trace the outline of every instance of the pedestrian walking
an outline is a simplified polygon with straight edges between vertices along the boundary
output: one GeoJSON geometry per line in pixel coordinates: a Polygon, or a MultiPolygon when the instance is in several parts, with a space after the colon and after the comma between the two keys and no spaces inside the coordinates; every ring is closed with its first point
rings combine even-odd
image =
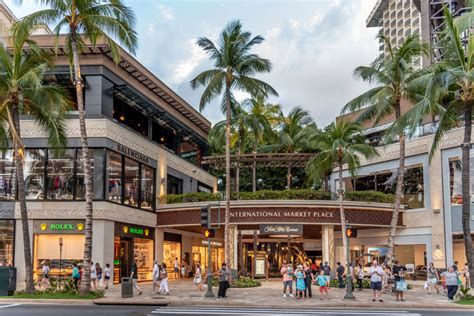
{"type": "Polygon", "coordinates": [[[459,265],[458,261],[455,261],[453,265],[452,265],[454,272],[458,272],[458,265],[459,265]]]}
{"type": "Polygon", "coordinates": [[[157,261],[155,260],[154,262],[152,276],[153,282],[152,286],[152,290],[155,294],[156,292],[156,288],[159,288],[159,283],[158,283],[160,279],[160,268],[157,261]]]}
{"type": "Polygon", "coordinates": [[[454,270],[454,266],[450,266],[449,268],[448,266],[448,271],[443,272],[441,275],[445,278],[445,282],[447,289],[447,294],[449,301],[453,301],[455,295],[459,287],[459,283],[458,282],[459,278],[459,274],[458,272],[454,270]]]}
{"type": "Polygon", "coordinates": [[[96,267],[92,261],[91,260],[91,265],[90,276],[91,284],[94,291],[97,290],[97,272],[96,267]]]}
{"type": "Polygon", "coordinates": [[[337,261],[336,273],[338,281],[338,287],[341,289],[345,287],[344,282],[345,269],[344,268],[339,261],[338,263],[337,261]]]}
{"type": "Polygon", "coordinates": [[[304,296],[307,297],[312,298],[312,290],[311,286],[313,281],[314,281],[314,277],[313,272],[311,268],[308,263],[305,262],[303,266],[303,270],[305,274],[305,291],[304,296]]]}
{"type": "Polygon", "coordinates": [[[462,273],[464,276],[465,282],[464,286],[467,288],[470,288],[470,276],[468,263],[465,263],[464,267],[462,271],[462,273]]]}
{"type": "Polygon", "coordinates": [[[384,274],[382,277],[382,293],[384,294],[391,291],[391,287],[390,282],[391,281],[393,276],[392,272],[390,268],[387,264],[384,263],[382,266],[383,272],[384,270],[384,274]]]}
{"type": "Polygon", "coordinates": [[[361,291],[362,291],[363,287],[364,272],[362,264],[359,263],[358,265],[357,272],[357,278],[358,290],[361,291]]]}
{"type": "Polygon", "coordinates": [[[169,295],[168,278],[168,274],[167,270],[166,265],[165,263],[162,263],[160,274],[161,281],[159,291],[160,294],[164,294],[169,295]]]}
{"type": "Polygon", "coordinates": [[[79,279],[78,286],[80,286],[82,282],[83,272],[82,265],[78,264],[79,275],[79,279]]]}
{"type": "Polygon", "coordinates": [[[298,265],[297,268],[296,272],[295,270],[296,284],[296,299],[298,300],[302,298],[304,299],[304,293],[306,288],[305,283],[305,274],[302,265],[298,265]]]}
{"type": "Polygon", "coordinates": [[[177,257],[176,257],[173,263],[173,270],[175,279],[178,279],[179,277],[179,262],[177,257]]]}
{"type": "Polygon", "coordinates": [[[394,278],[395,284],[395,289],[396,301],[405,301],[403,297],[404,292],[407,290],[407,285],[404,276],[404,272],[407,271],[406,267],[400,265],[399,261],[398,260],[394,260],[394,265],[392,270],[394,278]]]}
{"type": "Polygon", "coordinates": [[[97,275],[97,282],[96,280],[97,285],[97,289],[100,289],[100,281],[102,280],[103,272],[102,268],[98,262],[97,262],[95,266],[97,275]]]}
{"type": "Polygon", "coordinates": [[[80,274],[78,265],[75,263],[73,264],[72,277],[74,286],[77,291],[78,289],[79,282],[81,278],[81,274],[80,274]]]}
{"type": "Polygon", "coordinates": [[[218,271],[219,283],[218,298],[226,298],[226,295],[227,289],[229,286],[228,277],[228,273],[226,265],[226,263],[223,263],[221,269],[218,271]]]}
{"type": "Polygon", "coordinates": [[[329,265],[328,261],[325,261],[324,264],[321,269],[322,273],[327,276],[330,276],[331,272],[331,267],[329,265]]]}
{"type": "Polygon", "coordinates": [[[196,266],[196,268],[194,278],[194,283],[196,287],[197,287],[200,292],[202,291],[202,275],[201,266],[199,262],[198,262],[196,266]]]}
{"type": "Polygon", "coordinates": [[[437,269],[435,268],[433,263],[431,262],[428,267],[427,272],[428,294],[431,294],[432,288],[433,287],[434,287],[438,295],[440,291],[437,286],[438,283],[440,279],[439,273],[437,269]]]}
{"type": "Polygon", "coordinates": [[[132,281],[133,283],[133,287],[137,292],[138,290],[138,295],[140,295],[142,294],[142,290],[139,288],[138,283],[138,268],[136,263],[134,259],[131,264],[131,269],[130,267],[132,281]]]}
{"type": "Polygon", "coordinates": [[[106,263],[104,271],[104,285],[106,290],[108,289],[111,276],[111,267],[109,263],[106,263]]]}
{"type": "Polygon", "coordinates": [[[371,288],[373,291],[373,297],[372,302],[374,302],[378,300],[380,302],[384,302],[381,298],[382,282],[382,278],[384,274],[384,272],[382,268],[378,265],[378,260],[374,259],[372,265],[369,269],[369,273],[371,282],[371,288]]]}
{"type": "Polygon", "coordinates": [[[293,293],[292,293],[294,273],[293,272],[293,268],[291,264],[291,263],[286,264],[286,262],[284,259],[282,267],[280,271],[281,274],[283,279],[283,297],[286,298],[287,296],[286,291],[288,287],[289,291],[289,295],[290,297],[294,297],[293,293]]]}
{"type": "Polygon", "coordinates": [[[328,292],[329,287],[330,283],[330,278],[327,276],[321,273],[316,277],[316,281],[319,286],[320,298],[320,300],[324,300],[323,299],[324,292],[326,294],[326,298],[329,300],[330,298],[328,292]]]}
{"type": "Polygon", "coordinates": [[[49,262],[45,260],[43,260],[41,264],[42,264],[41,282],[39,283],[39,287],[43,286],[47,287],[50,286],[49,276],[50,272],[50,269],[49,262]]]}

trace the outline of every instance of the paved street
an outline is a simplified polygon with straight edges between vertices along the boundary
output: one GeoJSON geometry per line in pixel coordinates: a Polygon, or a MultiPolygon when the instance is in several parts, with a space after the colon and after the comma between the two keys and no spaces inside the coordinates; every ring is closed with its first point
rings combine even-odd
{"type": "Polygon", "coordinates": [[[381,316],[399,315],[402,316],[440,316],[444,315],[457,316],[463,316],[472,315],[472,311],[448,311],[426,310],[396,310],[382,309],[378,310],[370,309],[351,309],[347,310],[335,309],[275,309],[261,308],[209,307],[161,307],[159,308],[151,306],[120,306],[74,305],[34,304],[18,304],[0,304],[0,316],[47,316],[54,315],[61,316],[65,315],[70,316],[85,316],[89,315],[100,316],[143,316],[176,315],[271,315],[275,316],[284,315],[331,315],[335,316],[356,315],[381,316]]]}

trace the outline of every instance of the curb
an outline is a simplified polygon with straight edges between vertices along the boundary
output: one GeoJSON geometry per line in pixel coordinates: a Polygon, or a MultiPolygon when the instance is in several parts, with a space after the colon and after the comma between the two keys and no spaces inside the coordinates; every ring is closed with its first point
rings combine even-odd
{"type": "Polygon", "coordinates": [[[93,305],[93,300],[91,299],[29,299],[25,298],[7,299],[1,298],[0,300],[0,304],[4,304],[2,303],[9,304],[17,303],[26,304],[38,304],[59,305],[65,305],[69,304],[78,305],[93,305]]]}
{"type": "Polygon", "coordinates": [[[153,299],[136,300],[124,299],[120,299],[104,298],[93,300],[92,303],[96,305],[120,305],[143,306],[166,306],[170,305],[170,300],[161,298],[157,297],[159,298],[153,299]]]}

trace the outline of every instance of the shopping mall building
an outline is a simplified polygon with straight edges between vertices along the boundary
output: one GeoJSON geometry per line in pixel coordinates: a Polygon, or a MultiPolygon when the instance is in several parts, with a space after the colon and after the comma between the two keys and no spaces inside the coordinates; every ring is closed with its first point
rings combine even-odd
{"type": "MultiPolygon", "coordinates": [[[[199,262],[207,266],[207,245],[200,222],[200,209],[209,203],[162,204],[161,196],[169,194],[216,191],[216,179],[200,166],[202,158],[208,154],[207,138],[211,123],[129,54],[122,50],[120,63],[116,66],[110,58],[110,49],[106,43],[98,43],[96,47],[87,47],[80,56],[85,85],[86,122],[94,174],[93,261],[114,266],[113,279],[117,284],[122,276],[128,276],[131,261],[135,259],[139,267],[139,280],[150,280],[153,260],[165,263],[171,268],[175,259],[184,260],[191,266],[199,262]]],[[[404,264],[422,266],[431,261],[441,268],[456,260],[464,262],[460,215],[461,205],[459,163],[462,129],[453,130],[444,139],[430,163],[428,156],[436,123],[428,121],[420,125],[418,135],[407,142],[407,158],[403,201],[405,205],[399,216],[395,250],[397,258],[404,264]]],[[[46,134],[28,116],[21,119],[21,131],[26,147],[25,182],[35,276],[39,276],[41,261],[50,261],[53,275],[69,273],[73,263],[82,262],[84,246],[84,178],[77,112],[70,112],[67,121],[68,148],[59,157],[48,147],[46,134]]],[[[255,201],[231,201],[231,268],[253,271],[256,276],[279,276],[278,269],[284,259],[290,257],[295,261],[305,257],[317,260],[344,261],[342,245],[338,204],[331,200],[259,200],[255,201]]],[[[15,265],[18,270],[18,283],[24,281],[24,257],[19,205],[16,201],[15,172],[10,149],[0,153],[0,263],[15,265]]],[[[351,239],[351,258],[365,263],[374,258],[383,259],[386,253],[388,232],[393,206],[389,204],[361,202],[345,202],[345,210],[348,223],[358,229],[358,237],[351,239]]],[[[389,119],[376,128],[367,123],[364,132],[379,150],[380,156],[369,161],[363,161],[354,179],[344,170],[344,185],[346,190],[394,192],[399,155],[397,143],[384,146],[380,141],[382,131],[391,123],[389,119]]],[[[63,86],[75,98],[66,57],[60,47],[54,70],[48,76],[47,81],[63,86]]],[[[211,243],[213,268],[221,265],[224,257],[222,226],[211,243]]],[[[54,39],[45,28],[32,37],[45,51],[53,53],[54,39]]],[[[5,38],[8,26],[16,19],[4,4],[0,2],[0,33],[5,38]]],[[[223,203],[211,202],[212,222],[217,225],[224,217],[223,203]]],[[[354,119],[357,112],[337,119],[354,119]]],[[[333,177],[330,188],[338,187],[333,177]]]]}

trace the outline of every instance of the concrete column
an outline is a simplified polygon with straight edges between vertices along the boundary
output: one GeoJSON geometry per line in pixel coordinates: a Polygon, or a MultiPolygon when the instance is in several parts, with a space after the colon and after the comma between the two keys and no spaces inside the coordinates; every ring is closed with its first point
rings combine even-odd
{"type": "Polygon", "coordinates": [[[160,265],[163,261],[163,253],[164,233],[164,229],[162,228],[156,228],[155,231],[155,258],[158,262],[160,265]]]}
{"type": "Polygon", "coordinates": [[[335,249],[334,230],[334,226],[330,225],[323,225],[322,228],[322,256],[323,262],[328,261],[330,266],[334,268],[335,262],[335,249]]]}
{"type": "MultiPolygon", "coordinates": [[[[92,250],[92,260],[95,264],[97,261],[103,268],[107,262],[113,267],[114,257],[114,222],[107,220],[93,220],[93,227],[92,250]]],[[[111,280],[114,277],[111,275],[111,280]]],[[[111,270],[111,274],[114,273],[111,270]]]]}
{"type": "MultiPolygon", "coordinates": [[[[17,290],[25,289],[26,285],[25,280],[26,276],[25,271],[25,259],[24,254],[23,233],[21,220],[17,218],[15,225],[16,225],[15,230],[15,240],[14,263],[17,270],[17,290]]],[[[29,219],[29,227],[31,247],[30,248],[32,251],[32,260],[34,260],[34,252],[33,245],[34,241],[33,234],[33,221],[29,219]]]]}
{"type": "Polygon", "coordinates": [[[238,261],[238,245],[237,230],[237,226],[230,226],[229,228],[230,248],[230,262],[226,264],[232,269],[237,269],[238,261]]]}

